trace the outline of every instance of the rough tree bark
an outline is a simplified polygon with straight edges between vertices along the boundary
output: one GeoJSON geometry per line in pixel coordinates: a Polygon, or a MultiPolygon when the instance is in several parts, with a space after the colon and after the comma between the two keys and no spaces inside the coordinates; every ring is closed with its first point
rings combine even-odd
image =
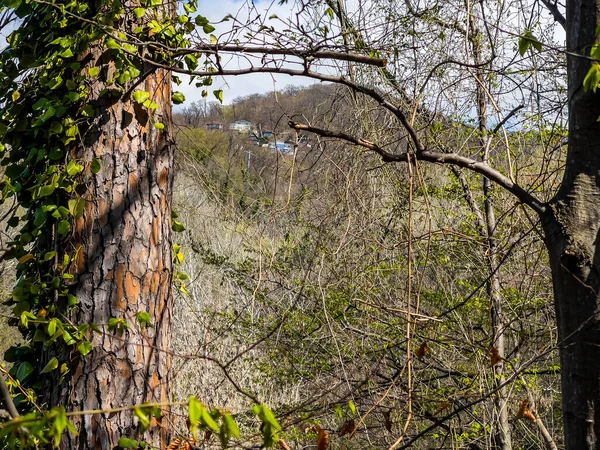
{"type": "MultiPolygon", "coordinates": [[[[90,89],[96,115],[92,125],[83,136],[83,144],[77,147],[72,156],[80,161],[101,160],[101,170],[93,176],[88,166],[83,175],[90,180],[82,196],[86,202],[84,216],[76,221],[72,239],[69,244],[76,255],[75,274],[78,281],[74,293],[80,303],[70,317],[75,324],[95,322],[104,332],[94,334],[92,352],[84,357],[73,357],[69,377],[61,384],[57,379],[49,385],[44,399],[52,406],[65,404],[69,410],[105,410],[151,402],[168,402],[170,358],[168,354],[157,349],[170,349],[172,302],[171,281],[172,267],[171,244],[171,216],[173,173],[173,147],[170,141],[171,107],[171,73],[164,70],[153,71],[135,89],[147,91],[158,106],[150,118],[147,110],[127,96],[116,99],[100,95],[115,67],[101,44],[91,48],[82,59],[89,67],[100,66],[104,69],[90,89]],[[110,318],[124,319],[131,328],[122,333],[107,331],[107,324],[110,318]],[[136,322],[137,312],[149,312],[152,327],[143,329],[136,322]],[[162,122],[166,127],[159,131],[152,121],[162,122]]],[[[144,434],[131,411],[88,415],[74,419],[79,436],[64,434],[61,449],[113,449],[121,436],[144,440],[164,449],[165,434],[159,422],[144,434]]],[[[131,11],[130,5],[124,2],[125,9],[131,11]]],[[[143,74],[150,68],[140,67],[143,74]]]]}
{"type": "Polygon", "coordinates": [[[590,61],[573,54],[589,55],[590,47],[598,41],[596,29],[600,22],[600,2],[596,0],[567,1],[566,28],[568,56],[569,134],[566,168],[561,186],[542,218],[551,265],[560,345],[562,388],[562,399],[565,433],[565,448],[569,450],[600,449],[600,325],[598,310],[600,303],[600,135],[600,95],[583,91],[583,80],[590,66],[590,61]]]}

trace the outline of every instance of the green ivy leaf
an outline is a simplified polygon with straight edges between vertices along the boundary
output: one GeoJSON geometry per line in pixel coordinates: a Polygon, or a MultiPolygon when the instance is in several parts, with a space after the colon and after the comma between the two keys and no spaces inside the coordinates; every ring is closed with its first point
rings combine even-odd
{"type": "Polygon", "coordinates": [[[61,52],[59,54],[60,57],[65,58],[70,58],[74,56],[74,55],[71,49],[70,48],[66,48],[61,52]]]}
{"type": "Polygon", "coordinates": [[[263,404],[264,405],[261,405],[263,415],[260,416],[263,421],[270,424],[276,429],[281,429],[281,427],[275,418],[273,414],[267,406],[263,404]]]}
{"type": "Polygon", "coordinates": [[[195,18],[195,21],[196,25],[201,26],[207,25],[209,22],[207,18],[201,15],[197,15],[195,18]]]}
{"type": "Polygon", "coordinates": [[[583,83],[584,91],[587,92],[591,91],[595,93],[600,83],[600,64],[596,63],[593,63],[587,73],[584,79],[583,83]]]}
{"type": "Polygon", "coordinates": [[[187,67],[190,71],[194,71],[197,67],[198,66],[198,62],[197,58],[194,55],[190,54],[186,54],[184,58],[185,64],[186,62],[187,67]]]}
{"type": "Polygon", "coordinates": [[[231,437],[232,438],[240,438],[240,432],[238,427],[236,423],[231,414],[224,414],[220,430],[220,439],[223,447],[226,448],[231,437]]]}
{"type": "Polygon", "coordinates": [[[68,137],[73,138],[76,136],[77,136],[79,130],[77,125],[72,125],[65,130],[65,135],[68,137]]]}
{"type": "Polygon", "coordinates": [[[352,416],[355,417],[357,414],[356,406],[355,405],[352,401],[348,401],[348,407],[350,411],[352,416]]]}
{"type": "Polygon", "coordinates": [[[523,56],[532,45],[537,51],[542,51],[542,45],[533,34],[531,30],[527,30],[519,37],[518,46],[519,55],[523,56]]]}
{"type": "Polygon", "coordinates": [[[81,218],[83,215],[85,205],[85,201],[82,197],[77,199],[72,199],[68,201],[68,203],[69,211],[74,218],[81,218]]]}
{"type": "Polygon", "coordinates": [[[120,45],[116,42],[114,38],[108,38],[106,41],[106,46],[109,50],[110,49],[120,50],[120,45]]]}
{"type": "Polygon", "coordinates": [[[28,362],[22,362],[21,365],[20,363],[16,372],[16,378],[20,381],[24,381],[34,370],[33,366],[28,362]]]}
{"type": "Polygon", "coordinates": [[[81,113],[84,117],[93,117],[94,115],[94,110],[92,106],[88,104],[89,105],[86,105],[82,108],[81,113]]]}
{"type": "Polygon", "coordinates": [[[218,99],[220,103],[223,103],[223,91],[221,90],[214,90],[213,92],[214,96],[218,99]]]}
{"type": "Polygon", "coordinates": [[[174,219],[172,219],[172,225],[171,227],[174,232],[182,232],[186,229],[185,228],[182,223],[174,219]]]}
{"type": "Polygon", "coordinates": [[[204,426],[209,429],[213,432],[218,434],[220,430],[220,428],[212,417],[206,409],[202,407],[200,410],[200,423],[204,426]]]}
{"type": "Polygon", "coordinates": [[[136,18],[140,18],[144,16],[146,11],[146,9],[144,8],[138,7],[140,8],[135,8],[134,7],[133,12],[136,18]]]}
{"type": "Polygon", "coordinates": [[[100,71],[99,67],[92,67],[88,69],[88,75],[92,77],[96,77],[99,73],[100,71]]]}
{"type": "Polygon", "coordinates": [[[56,357],[53,357],[45,366],[39,374],[43,374],[54,370],[58,368],[59,364],[59,363],[56,357]]]}
{"type": "Polygon", "coordinates": [[[78,174],[84,170],[83,166],[78,164],[73,160],[71,160],[67,165],[66,170],[69,176],[74,176],[78,174]]]}
{"type": "Polygon", "coordinates": [[[58,224],[57,226],[57,230],[60,235],[65,235],[68,231],[70,229],[70,225],[69,221],[65,220],[61,220],[58,224]]]}
{"type": "Polygon", "coordinates": [[[121,437],[118,441],[118,446],[124,449],[137,449],[139,446],[139,442],[135,440],[130,439],[126,437],[121,437]]]}
{"type": "Polygon", "coordinates": [[[142,329],[143,328],[152,327],[151,318],[149,313],[144,311],[142,311],[136,313],[136,320],[142,329]]]}
{"type": "Polygon", "coordinates": [[[50,124],[50,130],[52,133],[59,134],[63,132],[63,127],[61,123],[55,121],[50,124]]]}
{"type": "Polygon", "coordinates": [[[52,185],[47,185],[41,187],[38,195],[40,198],[51,195],[55,190],[55,187],[52,185]]]}
{"type": "Polygon", "coordinates": [[[196,12],[196,8],[194,4],[191,2],[187,2],[189,3],[184,3],[183,6],[185,11],[188,15],[193,13],[196,12]]]}
{"type": "Polygon", "coordinates": [[[100,172],[101,168],[101,163],[99,159],[93,159],[90,166],[90,171],[91,169],[92,174],[96,174],[100,172]]]}
{"type": "Polygon", "coordinates": [[[65,94],[65,98],[70,101],[73,102],[79,101],[80,95],[78,92],[70,91],[69,93],[65,94]]]}
{"type": "Polygon", "coordinates": [[[202,411],[204,409],[200,403],[195,397],[191,396],[188,402],[188,418],[189,428],[192,436],[195,436],[196,429],[201,417],[202,411]]]}
{"type": "Polygon", "coordinates": [[[184,94],[178,91],[174,91],[172,95],[172,100],[174,104],[181,104],[185,101],[185,97],[184,94]]]}
{"type": "Polygon", "coordinates": [[[132,95],[133,100],[138,104],[142,104],[150,98],[150,93],[146,91],[134,91],[132,95]]]}
{"type": "Polygon", "coordinates": [[[78,350],[81,355],[84,356],[91,352],[92,348],[92,346],[91,342],[87,341],[82,341],[78,346],[78,350]]]}
{"type": "Polygon", "coordinates": [[[157,104],[148,99],[143,104],[143,106],[150,110],[155,110],[158,106],[157,104]]]}
{"type": "Polygon", "coordinates": [[[56,112],[55,108],[51,106],[42,114],[38,120],[40,122],[33,126],[38,126],[44,123],[51,118],[55,116],[56,112]]]}
{"type": "Polygon", "coordinates": [[[49,336],[49,337],[53,337],[56,332],[57,328],[57,319],[51,319],[49,323],[48,322],[47,332],[49,336]]]}
{"type": "Polygon", "coordinates": [[[122,46],[123,49],[130,53],[137,53],[138,50],[137,47],[131,44],[127,43],[123,43],[122,46]]]}

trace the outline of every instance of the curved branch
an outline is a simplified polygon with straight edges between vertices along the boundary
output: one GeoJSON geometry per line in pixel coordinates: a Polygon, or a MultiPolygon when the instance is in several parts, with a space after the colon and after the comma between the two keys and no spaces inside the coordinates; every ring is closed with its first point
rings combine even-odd
{"type": "Polygon", "coordinates": [[[552,15],[555,21],[559,23],[562,27],[564,29],[566,29],[566,20],[564,16],[558,9],[557,2],[552,3],[548,0],[541,0],[542,2],[548,10],[552,15]]]}
{"type": "Polygon", "coordinates": [[[484,176],[496,183],[514,195],[523,203],[529,206],[540,215],[546,211],[546,206],[539,200],[520,186],[501,173],[497,170],[484,163],[453,153],[443,153],[433,152],[425,149],[412,153],[406,153],[394,154],[387,151],[380,147],[376,144],[362,138],[358,138],[345,133],[326,130],[311,126],[290,121],[288,125],[292,128],[305,131],[312,132],[321,136],[341,139],[366,148],[378,154],[384,162],[409,162],[410,159],[414,159],[439,164],[448,164],[468,169],[484,176]]]}
{"type": "MultiPolygon", "coordinates": [[[[259,54],[266,55],[294,56],[304,60],[311,59],[327,59],[353,62],[380,67],[385,67],[388,61],[384,58],[378,58],[345,51],[321,50],[308,48],[304,49],[289,49],[281,47],[248,45],[211,44],[201,43],[192,48],[173,48],[156,41],[141,41],[135,34],[125,33],[126,38],[122,38],[123,30],[88,19],[69,11],[63,11],[58,4],[44,0],[33,0],[37,3],[49,6],[59,10],[64,14],[108,31],[112,38],[121,43],[129,43],[140,47],[153,46],[169,53],[175,57],[190,54],[200,53],[218,55],[219,52],[259,54]]],[[[5,25],[0,22],[0,30],[5,25]]]]}
{"type": "Polygon", "coordinates": [[[170,70],[177,73],[203,77],[212,76],[236,76],[254,73],[271,73],[305,77],[344,85],[357,92],[362,93],[370,97],[394,115],[404,127],[411,139],[416,149],[415,153],[392,154],[373,143],[364,139],[354,137],[344,133],[329,131],[289,121],[290,127],[315,133],[323,136],[339,138],[374,151],[380,155],[384,162],[408,162],[409,156],[415,159],[441,164],[450,164],[465,168],[485,176],[516,196],[521,202],[529,206],[541,216],[546,210],[546,206],[534,196],[498,171],[485,164],[454,153],[438,153],[426,150],[416,132],[403,112],[376,90],[353,82],[342,76],[332,76],[309,70],[307,66],[300,70],[281,67],[251,67],[232,70],[228,70],[221,67],[217,70],[209,71],[193,71],[156,62],[138,55],[131,55],[155,67],[170,70]]]}
{"type": "Polygon", "coordinates": [[[147,58],[132,54],[133,56],[157,68],[171,70],[172,72],[201,77],[216,76],[237,76],[255,73],[266,73],[281,74],[305,77],[333,83],[345,85],[354,91],[367,95],[377,102],[384,108],[391,112],[400,122],[406,130],[416,148],[417,152],[425,151],[425,147],[421,143],[416,131],[410,124],[402,110],[389,101],[381,94],[374,89],[353,82],[342,76],[333,76],[311,71],[306,67],[301,70],[279,67],[266,67],[264,66],[230,70],[221,68],[211,71],[193,71],[171,66],[153,61],[147,58]]]}

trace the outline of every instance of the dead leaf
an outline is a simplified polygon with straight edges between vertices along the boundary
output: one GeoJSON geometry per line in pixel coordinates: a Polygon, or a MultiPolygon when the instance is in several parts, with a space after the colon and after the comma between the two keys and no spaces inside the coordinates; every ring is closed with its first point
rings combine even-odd
{"type": "Polygon", "coordinates": [[[291,450],[291,449],[288,445],[283,439],[279,439],[278,443],[278,447],[279,447],[283,450],[291,450]]]}
{"type": "Polygon", "coordinates": [[[415,352],[417,357],[420,359],[421,359],[426,356],[429,352],[429,348],[427,344],[428,343],[423,342],[415,352]]]}
{"type": "Polygon", "coordinates": [[[318,425],[314,424],[305,429],[305,433],[313,432],[317,432],[317,450],[327,450],[329,442],[329,438],[328,433],[318,425]]]}
{"type": "Polygon", "coordinates": [[[528,400],[523,400],[520,405],[519,409],[515,418],[516,419],[526,418],[527,419],[534,423],[535,423],[536,419],[535,415],[533,413],[530,408],[530,404],[528,400]]]}
{"type": "Polygon", "coordinates": [[[182,438],[175,438],[166,448],[166,450],[190,450],[192,449],[192,445],[195,445],[195,440],[186,439],[182,438]]]}
{"type": "Polygon", "coordinates": [[[317,433],[317,450],[326,450],[328,449],[329,441],[329,437],[327,432],[319,427],[318,426],[317,433]]]}
{"type": "Polygon", "coordinates": [[[182,439],[180,438],[176,438],[167,446],[166,450],[175,450],[179,449],[182,439]]]}
{"type": "Polygon", "coordinates": [[[498,364],[503,359],[500,355],[498,350],[496,346],[493,345],[490,350],[489,355],[492,367],[498,364]]]}
{"type": "Polygon", "coordinates": [[[338,435],[341,437],[347,434],[351,434],[354,430],[355,426],[355,422],[353,419],[349,419],[351,420],[346,421],[339,430],[338,435]]]}
{"type": "Polygon", "coordinates": [[[435,411],[433,414],[433,416],[435,416],[446,409],[451,405],[450,402],[446,401],[445,401],[441,403],[441,405],[435,411]]]}

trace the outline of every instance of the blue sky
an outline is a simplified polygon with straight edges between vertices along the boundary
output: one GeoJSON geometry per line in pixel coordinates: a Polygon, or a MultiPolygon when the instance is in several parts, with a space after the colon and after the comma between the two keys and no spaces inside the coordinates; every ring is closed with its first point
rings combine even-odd
{"type": "MultiPolygon", "coordinates": [[[[253,74],[233,77],[215,77],[213,84],[209,89],[208,101],[215,101],[212,90],[223,89],[223,103],[228,104],[235,98],[255,93],[264,93],[283,89],[286,85],[305,86],[313,83],[315,81],[299,77],[292,77],[284,75],[260,74],[253,74]]],[[[209,19],[213,23],[221,21],[228,14],[237,15],[240,19],[247,16],[246,11],[248,2],[243,0],[224,0],[214,1],[198,0],[198,12],[209,19]]],[[[286,4],[280,6],[277,1],[261,1],[253,3],[259,12],[268,16],[275,14],[282,19],[290,14],[290,6],[286,4]]],[[[180,77],[184,82],[179,86],[173,88],[184,93],[186,100],[183,106],[202,99],[201,95],[202,89],[188,84],[186,77],[180,77]]],[[[229,30],[232,22],[225,22],[221,24],[215,24],[216,30],[213,34],[217,36],[229,30]]],[[[237,68],[232,64],[230,68],[237,68]]]]}

